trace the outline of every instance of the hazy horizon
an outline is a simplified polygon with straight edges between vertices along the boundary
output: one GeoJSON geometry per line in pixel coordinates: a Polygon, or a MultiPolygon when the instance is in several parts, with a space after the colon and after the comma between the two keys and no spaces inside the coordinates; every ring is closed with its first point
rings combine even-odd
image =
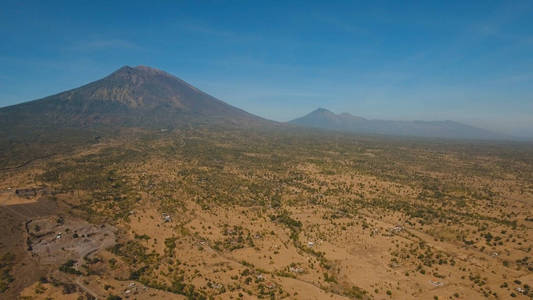
{"type": "Polygon", "coordinates": [[[452,120],[519,137],[533,137],[533,22],[530,17],[533,10],[531,2],[457,2],[410,4],[397,3],[365,4],[318,3],[265,5],[254,3],[185,3],[151,6],[127,2],[107,3],[104,11],[97,2],[64,3],[52,6],[45,3],[7,1],[0,13],[0,28],[4,41],[0,47],[0,107],[32,100],[77,87],[105,76],[124,65],[149,65],[173,74],[221,100],[257,115],[277,121],[288,121],[302,116],[320,107],[339,113],[346,112],[369,119],[404,120],[452,120]]]}

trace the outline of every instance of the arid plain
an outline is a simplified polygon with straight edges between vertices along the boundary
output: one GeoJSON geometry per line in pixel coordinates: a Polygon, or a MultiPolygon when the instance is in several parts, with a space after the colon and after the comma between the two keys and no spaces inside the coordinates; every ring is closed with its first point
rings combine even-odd
{"type": "Polygon", "coordinates": [[[18,146],[2,160],[1,190],[2,236],[2,287],[7,298],[19,296],[23,299],[186,299],[492,299],[527,299],[533,296],[533,262],[531,257],[533,218],[533,146],[523,143],[478,142],[362,136],[302,130],[259,130],[196,128],[161,130],[130,130],[120,136],[101,137],[67,148],[58,145],[18,146]]]}

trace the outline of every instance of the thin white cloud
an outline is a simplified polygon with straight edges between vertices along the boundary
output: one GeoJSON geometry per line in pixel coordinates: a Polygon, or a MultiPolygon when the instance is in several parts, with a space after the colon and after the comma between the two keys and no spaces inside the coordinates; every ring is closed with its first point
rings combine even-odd
{"type": "Polygon", "coordinates": [[[349,33],[356,34],[367,34],[368,30],[362,27],[356,26],[348,22],[346,22],[342,19],[334,16],[322,14],[316,14],[312,17],[317,21],[330,26],[338,30],[349,33]]]}
{"type": "Polygon", "coordinates": [[[98,51],[114,49],[129,49],[133,50],[136,49],[138,50],[143,48],[130,41],[122,39],[94,39],[92,40],[79,41],[66,48],[69,50],[76,51],[98,51]]]}
{"type": "Polygon", "coordinates": [[[189,23],[182,24],[183,28],[189,32],[201,34],[213,36],[224,38],[234,38],[238,36],[235,32],[217,29],[217,28],[210,26],[206,24],[202,24],[197,22],[187,22],[189,23]]]}

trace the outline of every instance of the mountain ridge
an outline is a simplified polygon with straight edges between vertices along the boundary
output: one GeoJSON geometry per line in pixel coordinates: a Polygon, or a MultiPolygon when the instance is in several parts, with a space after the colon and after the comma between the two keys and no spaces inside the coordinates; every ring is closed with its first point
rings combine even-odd
{"type": "Polygon", "coordinates": [[[329,110],[324,108],[319,108],[299,118],[293,119],[287,123],[291,124],[306,127],[355,133],[362,134],[372,134],[434,138],[469,139],[481,139],[494,140],[501,139],[505,140],[511,137],[451,120],[437,121],[423,121],[419,120],[409,121],[398,121],[388,120],[368,119],[347,113],[336,114],[329,110]]]}

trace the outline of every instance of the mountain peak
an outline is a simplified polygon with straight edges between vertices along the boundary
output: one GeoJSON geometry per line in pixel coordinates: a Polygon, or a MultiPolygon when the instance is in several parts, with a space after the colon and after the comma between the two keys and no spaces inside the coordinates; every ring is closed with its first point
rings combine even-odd
{"type": "Polygon", "coordinates": [[[140,76],[145,77],[161,75],[163,76],[170,77],[178,79],[177,77],[170,74],[162,70],[155,68],[147,66],[141,65],[133,67],[126,65],[111,73],[108,77],[123,77],[121,78],[136,76],[140,76]]]}
{"type": "Polygon", "coordinates": [[[333,112],[325,108],[318,108],[312,112],[311,111],[311,115],[313,113],[333,113],[333,112]]]}

